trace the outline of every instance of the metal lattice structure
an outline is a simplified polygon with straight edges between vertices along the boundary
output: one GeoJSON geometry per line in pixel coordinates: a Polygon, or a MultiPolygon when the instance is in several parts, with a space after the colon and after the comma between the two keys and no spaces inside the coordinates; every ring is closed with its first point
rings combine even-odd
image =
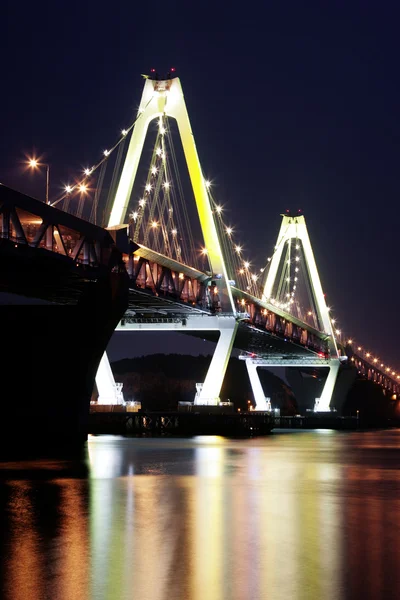
{"type": "MultiPolygon", "coordinates": [[[[32,249],[49,251],[78,266],[100,267],[109,265],[113,254],[112,249],[115,245],[111,235],[102,228],[94,225],[6,187],[0,185],[0,238],[14,243],[15,247],[26,247],[32,249]]],[[[120,260],[117,268],[123,268],[123,264],[120,260]]]]}

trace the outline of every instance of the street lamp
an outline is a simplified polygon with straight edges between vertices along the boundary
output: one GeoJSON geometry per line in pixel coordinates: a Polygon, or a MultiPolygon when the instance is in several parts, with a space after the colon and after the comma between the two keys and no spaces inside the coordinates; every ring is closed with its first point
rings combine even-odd
{"type": "Polygon", "coordinates": [[[33,158],[29,160],[28,164],[32,169],[36,169],[42,167],[46,167],[46,204],[49,204],[49,173],[50,167],[49,169],[49,164],[41,163],[37,160],[37,159],[33,158]]]}

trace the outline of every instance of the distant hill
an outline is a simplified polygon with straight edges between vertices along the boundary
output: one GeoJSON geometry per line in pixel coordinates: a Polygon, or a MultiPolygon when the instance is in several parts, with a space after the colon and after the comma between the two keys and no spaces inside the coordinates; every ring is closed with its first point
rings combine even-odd
{"type": "MultiPolygon", "coordinates": [[[[137,400],[142,402],[143,408],[150,410],[175,410],[179,401],[193,401],[195,394],[195,383],[204,381],[212,356],[197,356],[173,354],[155,354],[137,358],[123,359],[115,362],[111,365],[116,381],[124,384],[123,388],[125,400],[137,400]]],[[[249,399],[254,406],[254,401],[245,363],[236,358],[232,357],[229,362],[223,386],[221,392],[221,400],[229,400],[234,402],[236,408],[244,409],[249,399]]],[[[293,414],[297,412],[296,403],[289,387],[280,379],[265,369],[259,369],[265,395],[271,397],[273,406],[281,408],[282,414],[293,414]]]]}

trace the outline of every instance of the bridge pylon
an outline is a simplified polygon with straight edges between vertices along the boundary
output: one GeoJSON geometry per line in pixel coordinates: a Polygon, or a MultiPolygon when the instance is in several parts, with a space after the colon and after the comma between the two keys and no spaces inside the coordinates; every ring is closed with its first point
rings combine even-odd
{"type": "MultiPolygon", "coordinates": [[[[108,226],[113,227],[123,224],[128,210],[131,193],[133,188],[149,125],[153,120],[164,116],[174,118],[177,123],[197,208],[206,251],[212,271],[213,284],[220,301],[221,318],[218,319],[220,336],[205,380],[200,393],[196,395],[195,404],[218,404],[220,391],[230,356],[238,325],[236,318],[236,309],[228,279],[227,270],[210,202],[206,181],[203,175],[189,118],[179,77],[163,80],[154,80],[146,78],[136,122],[134,127],[112,207],[108,226]]],[[[106,395],[112,383],[105,358],[99,363],[102,373],[98,373],[98,380],[103,382],[106,395]]]]}
{"type": "Polygon", "coordinates": [[[201,167],[179,77],[165,80],[158,80],[146,79],[138,112],[138,117],[132,133],[127,153],[112,208],[109,221],[109,227],[123,224],[128,210],[131,193],[133,188],[149,125],[154,119],[166,116],[176,120],[188,169],[208,258],[214,275],[217,276],[216,281],[220,298],[222,311],[235,314],[235,306],[231,290],[228,281],[227,271],[213,215],[206,183],[201,167]]]}
{"type": "MultiPolygon", "coordinates": [[[[265,302],[269,302],[279,281],[280,273],[279,273],[285,246],[295,240],[296,245],[302,250],[310,289],[311,301],[319,325],[319,329],[325,333],[328,353],[323,365],[330,369],[320,398],[316,399],[314,411],[319,412],[326,412],[330,410],[330,405],[340,365],[339,354],[331,321],[320,279],[306,224],[304,215],[282,215],[282,221],[276,244],[265,283],[262,298],[265,302]]],[[[288,365],[288,361],[284,360],[281,366],[288,365]]],[[[303,365],[307,366],[305,361],[301,361],[303,365]]],[[[311,363],[314,364],[311,356],[311,363]]]]}

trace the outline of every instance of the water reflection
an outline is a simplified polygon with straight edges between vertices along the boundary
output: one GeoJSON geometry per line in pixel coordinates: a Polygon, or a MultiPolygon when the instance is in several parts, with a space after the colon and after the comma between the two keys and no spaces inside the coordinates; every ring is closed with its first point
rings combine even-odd
{"type": "Polygon", "coordinates": [[[25,600],[29,598],[75,598],[79,600],[88,598],[88,582],[89,564],[87,521],[85,481],[65,479],[50,481],[21,480],[5,481],[1,487],[1,502],[0,509],[3,515],[1,546],[2,566],[2,580],[4,597],[16,600],[25,600]]]}
{"type": "Polygon", "coordinates": [[[9,512],[10,526],[13,532],[10,542],[10,550],[5,559],[7,572],[9,579],[6,590],[10,596],[14,593],[15,600],[22,600],[36,596],[43,597],[42,581],[40,574],[43,569],[42,558],[39,548],[39,541],[36,534],[31,497],[31,484],[19,481],[10,484],[10,489],[5,492],[11,501],[9,505],[9,512]]]}
{"type": "Polygon", "coordinates": [[[63,466],[32,462],[29,466],[0,465],[0,550],[3,558],[1,571],[3,596],[8,599],[42,598],[103,600],[112,599],[234,600],[287,598],[304,599],[371,599],[400,597],[400,575],[397,568],[400,558],[400,476],[399,465],[400,432],[340,433],[299,432],[262,439],[234,441],[216,437],[187,440],[104,437],[91,438],[88,448],[88,478],[80,467],[63,472],[63,466]]]}

